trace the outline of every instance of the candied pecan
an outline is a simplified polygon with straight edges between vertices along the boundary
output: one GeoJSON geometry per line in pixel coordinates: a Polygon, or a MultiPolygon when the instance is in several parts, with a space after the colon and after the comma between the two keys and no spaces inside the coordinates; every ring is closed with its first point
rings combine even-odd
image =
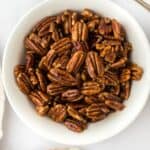
{"type": "Polygon", "coordinates": [[[86,41],[79,41],[81,42],[77,41],[74,41],[73,44],[73,52],[75,52],[79,50],[87,52],[88,50],[89,52],[89,47],[86,41]]]}
{"type": "Polygon", "coordinates": [[[121,102],[122,100],[120,97],[115,95],[111,93],[105,92],[101,92],[98,96],[98,97],[100,101],[104,101],[108,100],[117,101],[121,102]]]}
{"type": "Polygon", "coordinates": [[[72,44],[70,38],[66,38],[68,37],[64,38],[63,38],[57,41],[53,44],[51,45],[51,49],[55,50],[56,51],[56,55],[57,54],[64,52],[72,47],[72,44]]]}
{"type": "Polygon", "coordinates": [[[84,97],[83,96],[78,89],[70,89],[62,93],[62,100],[63,100],[71,102],[75,102],[80,100],[84,97]]]}
{"type": "Polygon", "coordinates": [[[49,109],[49,106],[47,105],[45,106],[36,106],[36,110],[39,115],[43,116],[47,114],[49,109]]]}
{"type": "Polygon", "coordinates": [[[72,40],[75,41],[86,41],[88,37],[88,29],[86,24],[82,22],[77,21],[72,28],[72,40]]]}
{"type": "Polygon", "coordinates": [[[83,95],[87,95],[88,96],[97,94],[104,89],[101,89],[100,85],[96,82],[92,81],[87,81],[89,82],[84,82],[83,85],[82,89],[81,87],[81,92],[83,95]]]}
{"type": "Polygon", "coordinates": [[[50,108],[49,112],[48,113],[49,118],[50,117],[57,122],[63,122],[65,119],[67,115],[66,106],[65,106],[61,104],[58,104],[50,108]]]}
{"type": "Polygon", "coordinates": [[[29,78],[26,73],[21,72],[21,73],[18,74],[16,78],[17,83],[19,88],[23,93],[28,94],[30,93],[33,88],[32,84],[29,78]]]}
{"type": "Polygon", "coordinates": [[[122,83],[127,81],[130,80],[131,76],[131,70],[127,68],[126,68],[122,70],[120,76],[120,82],[122,83]]]}
{"type": "Polygon", "coordinates": [[[78,85],[78,80],[73,77],[72,75],[65,71],[57,68],[54,68],[50,69],[50,70],[48,74],[49,81],[50,80],[54,82],[58,83],[65,86],[74,86],[78,85]]]}
{"type": "Polygon", "coordinates": [[[120,39],[121,37],[121,26],[118,22],[117,20],[113,19],[112,20],[112,27],[114,36],[116,39],[120,39]]]}
{"type": "Polygon", "coordinates": [[[92,123],[93,122],[104,119],[106,116],[101,110],[99,104],[95,104],[97,103],[93,104],[95,103],[91,104],[91,105],[87,107],[86,111],[86,115],[90,120],[91,118],[92,123]]]}
{"type": "Polygon", "coordinates": [[[36,73],[39,84],[41,90],[44,92],[46,91],[47,82],[45,77],[41,71],[40,69],[36,69],[36,73]]]}
{"type": "Polygon", "coordinates": [[[73,107],[69,106],[67,107],[67,111],[69,115],[70,116],[74,119],[75,119],[82,122],[86,123],[86,120],[77,112],[79,111],[76,111],[73,107]]]}
{"type": "Polygon", "coordinates": [[[66,127],[71,130],[75,132],[82,132],[87,126],[85,123],[81,122],[71,119],[66,119],[64,124],[65,124],[66,127]]]}
{"type": "Polygon", "coordinates": [[[131,76],[132,80],[140,80],[142,76],[143,72],[142,68],[140,67],[136,64],[132,64],[131,67],[131,76]]]}
{"type": "Polygon", "coordinates": [[[102,20],[99,26],[99,34],[104,35],[106,35],[111,34],[112,30],[112,26],[108,24],[105,24],[102,20]]]}
{"type": "Polygon", "coordinates": [[[47,50],[40,45],[36,43],[35,43],[32,41],[27,37],[28,38],[26,38],[24,43],[25,47],[26,48],[32,51],[33,51],[41,56],[45,55],[47,51],[47,50]]]}
{"type": "Polygon", "coordinates": [[[100,56],[103,57],[104,57],[105,61],[112,63],[115,61],[117,56],[114,48],[115,47],[107,46],[101,51],[100,52],[100,56]]]}
{"type": "Polygon", "coordinates": [[[54,68],[66,69],[67,64],[69,60],[69,57],[66,55],[62,55],[61,57],[57,57],[54,61],[52,65],[54,68]]]}
{"type": "Polygon", "coordinates": [[[119,68],[125,66],[128,59],[125,57],[122,58],[118,60],[119,61],[112,63],[114,64],[109,65],[112,67],[110,68],[116,68],[114,69],[119,68]]]}
{"type": "Polygon", "coordinates": [[[121,110],[125,107],[124,104],[120,103],[122,102],[110,100],[106,100],[105,103],[108,107],[112,109],[118,111],[116,110],[121,110]]]}
{"type": "Polygon", "coordinates": [[[66,91],[66,87],[63,86],[59,84],[55,83],[50,83],[47,87],[47,93],[50,95],[55,96],[61,94],[65,89],[66,91]]]}
{"type": "Polygon", "coordinates": [[[84,62],[85,58],[85,54],[84,51],[76,51],[70,59],[66,67],[66,70],[70,73],[77,73],[84,62]]]}
{"type": "Polygon", "coordinates": [[[104,72],[104,66],[102,61],[98,56],[96,52],[91,52],[93,51],[89,52],[88,53],[86,58],[86,62],[85,60],[86,64],[87,70],[89,74],[90,77],[94,79],[99,76],[103,76],[104,72]]]}
{"type": "Polygon", "coordinates": [[[28,69],[28,74],[31,82],[33,86],[34,86],[38,84],[38,80],[36,74],[35,73],[35,69],[31,68],[28,69]]]}
{"type": "Polygon", "coordinates": [[[19,74],[24,72],[25,70],[25,65],[16,65],[14,69],[14,74],[16,78],[17,78],[17,77],[19,74]]]}
{"type": "Polygon", "coordinates": [[[120,96],[124,99],[128,99],[130,95],[131,86],[131,82],[129,81],[127,81],[121,84],[121,89],[120,96]]]}
{"type": "Polygon", "coordinates": [[[26,67],[26,72],[29,68],[33,68],[34,62],[34,53],[31,51],[27,51],[26,54],[26,59],[25,57],[26,61],[26,65],[25,63],[26,67]]]}
{"type": "Polygon", "coordinates": [[[99,100],[97,96],[85,96],[84,100],[87,104],[91,104],[99,102],[99,100]]]}
{"type": "Polygon", "coordinates": [[[37,106],[44,106],[50,103],[49,98],[49,96],[45,93],[44,93],[41,91],[34,91],[30,92],[30,94],[28,96],[29,98],[33,103],[34,104],[37,106]]]}

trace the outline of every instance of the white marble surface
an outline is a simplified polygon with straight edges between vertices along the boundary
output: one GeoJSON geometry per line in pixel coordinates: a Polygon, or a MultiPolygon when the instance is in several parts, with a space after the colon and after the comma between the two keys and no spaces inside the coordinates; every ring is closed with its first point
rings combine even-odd
{"type": "MultiPolygon", "coordinates": [[[[4,125],[4,136],[0,143],[0,150],[47,150],[53,147],[61,147],[61,146],[65,147],[64,145],[60,145],[43,139],[33,132],[27,127],[22,123],[13,111],[7,101],[6,104],[3,127],[4,125]]],[[[150,116],[149,118],[150,110],[150,102],[148,102],[147,105],[136,121],[122,133],[108,140],[98,144],[81,147],[81,149],[90,150],[90,149],[95,150],[111,150],[112,148],[116,150],[132,150],[134,149],[139,150],[143,149],[146,150],[150,149],[150,141],[149,143],[150,135],[150,116]]],[[[0,0],[1,3],[0,8],[0,57],[2,57],[3,52],[5,44],[10,33],[13,27],[17,22],[22,15],[30,8],[42,0],[0,0]]],[[[132,0],[112,0],[117,3],[122,7],[126,9],[137,19],[139,23],[143,28],[150,41],[150,13],[143,8],[132,0]]]]}

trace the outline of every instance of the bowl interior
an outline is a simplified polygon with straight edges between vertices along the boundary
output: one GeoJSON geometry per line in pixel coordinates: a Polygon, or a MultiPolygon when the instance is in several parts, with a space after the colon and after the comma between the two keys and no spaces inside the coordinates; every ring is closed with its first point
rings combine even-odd
{"type": "Polygon", "coordinates": [[[30,11],[17,25],[10,37],[6,46],[3,62],[3,79],[5,88],[9,101],[16,112],[25,123],[43,137],[47,138],[47,139],[56,141],[61,143],[78,145],[83,144],[88,144],[104,140],[116,134],[128,126],[129,123],[131,123],[143,107],[146,101],[148,95],[149,89],[149,80],[148,75],[150,72],[148,65],[150,64],[150,56],[148,42],[143,32],[139,26],[133,18],[126,12],[116,5],[109,1],[103,0],[99,1],[95,0],[70,0],[66,2],[61,0],[61,1],[52,0],[43,2],[30,11]],[[86,7],[94,10],[100,14],[110,17],[115,18],[120,21],[123,26],[124,26],[128,36],[129,41],[131,41],[133,45],[133,51],[132,55],[133,61],[137,63],[144,68],[144,74],[142,80],[133,83],[132,88],[131,95],[128,101],[126,101],[126,108],[122,111],[111,115],[106,119],[102,121],[89,125],[88,129],[81,133],[75,133],[66,129],[63,125],[56,123],[45,117],[41,117],[37,115],[33,107],[29,101],[28,101],[26,96],[19,91],[14,78],[13,73],[13,69],[15,65],[21,63],[23,60],[24,53],[23,44],[25,35],[29,32],[34,25],[42,18],[48,15],[52,15],[69,8],[70,9],[80,10],[86,7]]]}

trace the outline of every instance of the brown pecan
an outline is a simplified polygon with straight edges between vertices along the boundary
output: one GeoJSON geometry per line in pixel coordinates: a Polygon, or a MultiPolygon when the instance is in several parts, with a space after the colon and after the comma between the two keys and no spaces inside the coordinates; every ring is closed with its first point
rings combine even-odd
{"type": "Polygon", "coordinates": [[[87,107],[86,111],[86,115],[90,120],[91,118],[92,123],[93,122],[104,119],[106,116],[101,110],[99,104],[91,104],[91,105],[87,107]]]}
{"type": "Polygon", "coordinates": [[[89,74],[90,77],[94,79],[99,76],[103,76],[104,72],[104,66],[102,61],[98,56],[96,52],[88,52],[86,59],[85,63],[86,61],[86,64],[87,70],[89,74]]]}
{"type": "Polygon", "coordinates": [[[75,102],[80,100],[84,97],[83,96],[78,89],[71,89],[69,90],[68,90],[62,93],[62,100],[68,101],[71,102],[75,102]]]}
{"type": "Polygon", "coordinates": [[[36,86],[38,84],[38,80],[36,74],[35,73],[35,69],[31,68],[28,69],[28,74],[31,82],[33,86],[36,86]]]}
{"type": "Polygon", "coordinates": [[[65,87],[61,85],[56,83],[52,83],[48,85],[47,88],[47,92],[48,94],[53,96],[61,94],[65,89],[66,91],[66,87],[65,87]]]}
{"type": "Polygon", "coordinates": [[[122,83],[127,81],[130,80],[131,76],[131,70],[127,68],[126,68],[122,70],[120,76],[120,82],[122,83]]]}
{"type": "Polygon", "coordinates": [[[66,119],[65,123],[64,123],[67,128],[75,132],[81,132],[86,128],[86,124],[75,120],[70,119],[66,119]]]}
{"type": "Polygon", "coordinates": [[[124,99],[128,99],[130,95],[131,86],[131,82],[129,81],[127,81],[121,84],[121,89],[120,96],[124,99]]]}
{"type": "Polygon", "coordinates": [[[50,109],[48,113],[49,117],[50,117],[57,122],[63,122],[65,119],[67,115],[66,106],[65,106],[61,104],[58,104],[56,105],[50,109]]]}
{"type": "Polygon", "coordinates": [[[85,96],[84,100],[87,104],[91,104],[99,102],[99,100],[97,96],[85,96]]]}
{"type": "Polygon", "coordinates": [[[73,107],[69,106],[67,107],[67,111],[69,115],[70,116],[74,119],[75,119],[82,122],[86,123],[86,120],[77,112],[79,111],[76,111],[73,107]]]}
{"type": "Polygon", "coordinates": [[[57,41],[53,44],[51,45],[51,49],[55,50],[56,52],[56,54],[63,53],[67,50],[71,48],[72,46],[72,44],[70,38],[63,38],[57,41]]]}
{"type": "Polygon", "coordinates": [[[28,38],[26,38],[25,41],[25,48],[29,49],[29,50],[33,51],[38,54],[42,56],[46,54],[47,50],[40,45],[36,43],[35,43],[28,38]]]}
{"type": "Polygon", "coordinates": [[[86,41],[88,37],[88,29],[86,24],[82,22],[78,22],[80,21],[76,22],[74,26],[72,28],[72,40],[75,41],[86,41]]]}
{"type": "Polygon", "coordinates": [[[23,93],[28,94],[30,93],[33,88],[32,83],[31,83],[29,78],[26,73],[19,73],[17,77],[16,78],[16,79],[18,86],[23,93]]]}
{"type": "Polygon", "coordinates": [[[85,8],[81,13],[82,16],[86,18],[92,18],[94,15],[93,11],[89,9],[85,8]]]}
{"type": "Polygon", "coordinates": [[[40,89],[44,92],[46,91],[47,82],[45,77],[41,71],[40,69],[36,69],[36,73],[39,84],[40,85],[40,89]]]}
{"type": "Polygon", "coordinates": [[[116,110],[121,110],[125,107],[124,104],[121,103],[121,102],[110,100],[106,100],[105,103],[108,107],[112,109],[118,111],[116,110]]]}
{"type": "Polygon", "coordinates": [[[72,75],[67,72],[63,70],[61,70],[57,68],[54,68],[50,69],[50,70],[48,74],[49,81],[50,80],[54,82],[58,83],[65,86],[73,86],[78,85],[78,83],[77,79],[75,79],[72,75]]]}
{"type": "Polygon", "coordinates": [[[50,104],[49,97],[46,93],[44,93],[41,91],[32,91],[28,96],[29,98],[33,103],[34,104],[37,106],[44,106],[48,104],[49,102],[50,104]]]}
{"type": "Polygon", "coordinates": [[[79,50],[87,52],[88,50],[89,52],[89,47],[86,41],[82,41],[78,42],[80,41],[76,41],[74,42],[73,43],[73,52],[75,52],[79,50]]]}
{"type": "Polygon", "coordinates": [[[121,26],[118,22],[117,20],[113,19],[112,22],[112,27],[114,36],[116,39],[120,39],[121,37],[121,26]]]}
{"type": "Polygon", "coordinates": [[[36,110],[39,115],[43,116],[47,114],[49,109],[49,106],[47,105],[45,106],[36,106],[36,110]]]}
{"type": "Polygon", "coordinates": [[[84,82],[83,85],[82,89],[81,87],[81,92],[83,95],[87,95],[88,96],[97,94],[104,89],[101,89],[99,84],[97,82],[91,81],[87,81],[89,82],[84,82]]]}
{"type": "Polygon", "coordinates": [[[102,21],[99,26],[99,34],[104,35],[106,35],[111,34],[112,30],[112,26],[107,24],[106,24],[102,21]]]}
{"type": "Polygon", "coordinates": [[[25,70],[25,65],[16,65],[14,69],[14,74],[16,78],[17,78],[17,77],[19,74],[24,72],[25,70]]]}
{"type": "Polygon", "coordinates": [[[27,51],[26,54],[26,72],[29,68],[33,68],[34,62],[34,53],[31,51],[27,51]]]}
{"type": "Polygon", "coordinates": [[[91,30],[91,32],[95,30],[99,24],[100,20],[98,19],[94,19],[90,21],[89,21],[87,25],[89,30],[90,32],[91,30]]]}
{"type": "Polygon", "coordinates": [[[122,100],[120,97],[115,95],[111,93],[105,92],[101,92],[98,96],[100,101],[104,101],[108,100],[117,101],[121,102],[122,100]]]}
{"type": "Polygon", "coordinates": [[[54,61],[52,65],[54,68],[66,69],[67,64],[69,60],[69,59],[68,55],[62,55],[61,57],[57,57],[54,61]]]}
{"type": "Polygon", "coordinates": [[[112,63],[114,64],[109,65],[112,67],[110,68],[116,68],[114,69],[119,68],[125,66],[128,59],[125,57],[122,58],[118,60],[119,61],[112,63]]]}
{"type": "Polygon", "coordinates": [[[71,58],[68,63],[66,67],[66,70],[70,73],[77,73],[84,62],[85,58],[85,54],[84,51],[76,51],[71,58]]]}
{"type": "Polygon", "coordinates": [[[142,76],[143,72],[142,68],[140,67],[136,64],[132,64],[131,67],[131,76],[132,80],[140,80],[142,76]]]}

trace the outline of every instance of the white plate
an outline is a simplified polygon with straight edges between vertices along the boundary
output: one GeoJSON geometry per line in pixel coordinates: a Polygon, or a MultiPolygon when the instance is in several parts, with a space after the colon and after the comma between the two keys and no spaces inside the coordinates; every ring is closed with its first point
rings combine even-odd
{"type": "Polygon", "coordinates": [[[82,145],[89,144],[105,140],[115,135],[127,127],[138,115],[144,106],[147,100],[149,92],[150,86],[150,66],[149,68],[150,60],[150,49],[148,41],[144,33],[141,28],[138,24],[133,17],[121,8],[112,2],[107,0],[67,0],[69,1],[61,0],[53,0],[49,1],[45,1],[41,3],[37,6],[30,10],[19,22],[12,33],[6,45],[3,62],[3,76],[4,86],[10,103],[14,110],[25,124],[26,124],[32,129],[40,135],[45,138],[51,140],[61,143],[72,145],[82,145]],[[43,17],[57,13],[67,8],[72,9],[80,10],[86,7],[86,8],[90,8],[101,14],[105,16],[112,17],[118,19],[123,25],[126,29],[129,40],[133,45],[133,51],[132,55],[133,61],[142,66],[144,70],[144,74],[142,80],[133,83],[131,95],[128,101],[126,101],[126,108],[121,112],[115,113],[111,115],[106,119],[100,122],[94,123],[89,126],[87,130],[82,133],[75,133],[67,129],[63,125],[56,123],[45,117],[41,117],[37,115],[34,109],[31,104],[23,94],[19,91],[14,78],[13,73],[13,69],[16,64],[20,63],[24,55],[23,46],[24,37],[37,22],[43,17]]]}

